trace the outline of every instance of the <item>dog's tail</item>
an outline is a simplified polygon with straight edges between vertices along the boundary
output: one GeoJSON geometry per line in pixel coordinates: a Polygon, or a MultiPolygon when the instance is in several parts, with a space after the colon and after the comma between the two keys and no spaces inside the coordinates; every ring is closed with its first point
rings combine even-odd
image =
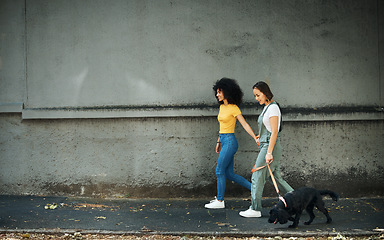
{"type": "Polygon", "coordinates": [[[332,191],[328,190],[319,190],[320,195],[327,195],[331,196],[331,197],[334,201],[338,201],[339,197],[340,196],[336,193],[332,191]]]}

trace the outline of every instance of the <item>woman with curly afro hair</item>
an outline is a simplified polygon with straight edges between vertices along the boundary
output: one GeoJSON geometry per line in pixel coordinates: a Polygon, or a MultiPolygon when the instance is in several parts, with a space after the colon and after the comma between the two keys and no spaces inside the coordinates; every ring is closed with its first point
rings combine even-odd
{"type": "Polygon", "coordinates": [[[217,99],[220,104],[220,108],[218,116],[218,120],[220,125],[220,129],[215,152],[219,154],[216,170],[217,182],[217,197],[209,203],[205,205],[206,208],[215,209],[225,208],[224,197],[226,185],[226,179],[233,181],[250,190],[251,190],[251,183],[241,176],[234,173],[234,156],[238,148],[238,143],[234,133],[237,119],[250,136],[257,142],[257,138],[253,131],[242,115],[238,106],[240,105],[242,101],[243,93],[236,81],[228,78],[223,78],[218,80],[213,87],[214,93],[217,99]]]}

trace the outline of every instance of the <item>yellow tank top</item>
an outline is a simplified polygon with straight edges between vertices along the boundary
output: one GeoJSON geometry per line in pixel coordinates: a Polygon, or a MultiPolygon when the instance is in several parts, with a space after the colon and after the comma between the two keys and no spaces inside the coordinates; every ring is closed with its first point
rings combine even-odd
{"type": "Polygon", "coordinates": [[[241,112],[238,106],[234,104],[229,104],[227,105],[221,104],[218,116],[218,120],[220,124],[220,129],[219,133],[221,134],[230,133],[234,133],[237,117],[237,116],[241,114],[241,112]]]}

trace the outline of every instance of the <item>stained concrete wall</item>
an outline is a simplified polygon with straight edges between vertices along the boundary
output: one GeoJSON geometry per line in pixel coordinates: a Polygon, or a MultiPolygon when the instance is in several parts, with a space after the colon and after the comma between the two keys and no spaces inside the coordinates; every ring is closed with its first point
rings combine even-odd
{"type": "Polygon", "coordinates": [[[0,43],[1,41],[0,50],[0,112],[21,112],[25,96],[26,77],[25,44],[25,20],[24,1],[20,0],[14,1],[1,1],[0,6],[0,43]]]}
{"type": "MultiPolygon", "coordinates": [[[[341,1],[240,1],[135,1],[117,0],[112,2],[103,0],[66,1],[34,0],[30,1],[2,1],[3,17],[3,81],[5,86],[2,90],[3,102],[22,102],[25,106],[22,118],[45,118],[43,109],[54,110],[58,108],[81,109],[113,107],[183,106],[210,105],[215,103],[210,87],[215,79],[225,76],[237,78],[242,87],[248,89],[257,81],[264,80],[269,82],[279,101],[287,107],[308,108],[330,106],[383,106],[383,83],[380,67],[380,20],[383,14],[379,0],[345,2],[341,1]]],[[[254,102],[252,92],[248,90],[245,95],[245,102],[254,102]]]]}
{"type": "MultiPolygon", "coordinates": [[[[108,119],[26,120],[21,122],[18,114],[2,114],[0,123],[1,183],[1,194],[33,194],[117,196],[145,197],[212,196],[215,192],[215,168],[217,156],[214,150],[217,137],[214,133],[218,126],[215,117],[177,118],[130,118],[108,119]]],[[[334,189],[344,196],[362,196],[383,194],[383,157],[384,121],[334,121],[326,122],[317,121],[313,122],[286,122],[282,133],[283,157],[281,164],[285,177],[294,187],[309,186],[334,189]]],[[[236,158],[236,172],[250,179],[250,172],[259,151],[250,137],[238,126],[237,137],[240,145],[236,158]]],[[[249,193],[237,185],[228,184],[227,196],[248,196],[249,193]]],[[[256,117],[246,117],[252,126],[256,129],[256,117]]],[[[273,186],[268,184],[267,192],[273,196],[273,186]]]]}
{"type": "MultiPolygon", "coordinates": [[[[237,78],[245,93],[245,103],[242,107],[244,115],[255,130],[260,107],[255,105],[250,87],[258,80],[267,80],[283,108],[285,123],[281,141],[285,150],[282,166],[285,177],[294,187],[311,186],[336,190],[344,196],[383,195],[384,140],[383,27],[383,0],[359,1],[241,1],[86,1],[8,0],[0,2],[0,194],[32,194],[163,197],[192,196],[213,196],[215,192],[215,177],[214,170],[217,157],[214,151],[218,127],[216,118],[217,110],[211,88],[215,80],[224,76],[237,78]]],[[[236,131],[240,146],[236,158],[236,172],[248,178],[258,150],[239,124],[236,131]]],[[[236,185],[228,184],[228,196],[248,196],[249,192],[236,185]]],[[[266,195],[273,195],[273,188],[267,186],[266,195]]]]}

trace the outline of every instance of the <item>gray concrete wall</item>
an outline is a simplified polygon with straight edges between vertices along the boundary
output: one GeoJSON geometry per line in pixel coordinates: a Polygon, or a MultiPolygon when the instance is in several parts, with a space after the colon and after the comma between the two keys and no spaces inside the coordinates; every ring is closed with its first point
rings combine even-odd
{"type": "MultiPolygon", "coordinates": [[[[218,128],[217,109],[211,88],[215,80],[224,76],[236,78],[245,92],[245,103],[241,108],[252,127],[257,130],[256,119],[261,109],[254,102],[250,86],[261,79],[269,82],[283,109],[285,124],[282,141],[285,150],[282,166],[286,178],[294,187],[311,186],[336,190],[344,196],[383,195],[384,139],[383,14],[384,0],[359,1],[254,1],[107,1],[5,0],[0,2],[0,194],[50,194],[59,195],[156,197],[199,196],[212,196],[216,193],[214,168],[217,157],[214,151],[218,128]]],[[[237,156],[236,171],[248,178],[258,150],[239,124],[236,131],[240,146],[237,156]]],[[[236,185],[228,184],[228,196],[248,196],[248,192],[236,185]]],[[[267,186],[266,195],[273,195],[273,187],[267,186]]]]}
{"type": "Polygon", "coordinates": [[[1,1],[0,4],[0,82],[0,112],[21,112],[25,96],[26,76],[25,28],[25,9],[23,0],[16,0],[14,1],[1,1]]]}
{"type": "MultiPolygon", "coordinates": [[[[215,133],[218,126],[215,117],[177,118],[132,118],[110,119],[25,120],[21,122],[19,114],[2,114],[0,123],[1,183],[1,194],[38,194],[100,196],[162,197],[197,196],[214,196],[216,179],[215,170],[217,155],[214,150],[217,137],[215,133]]],[[[345,196],[383,195],[384,146],[384,121],[337,121],[323,122],[314,122],[286,122],[282,133],[283,157],[281,164],[285,177],[294,187],[309,186],[332,189],[345,196]]],[[[250,172],[258,152],[251,138],[238,125],[236,134],[240,145],[236,158],[236,172],[250,179],[250,172]]],[[[248,196],[249,192],[236,185],[229,184],[227,192],[229,196],[248,196]]],[[[256,128],[256,117],[246,117],[252,127],[256,128]]],[[[272,185],[268,185],[266,194],[274,197],[272,185]]]]}
{"type": "MultiPolygon", "coordinates": [[[[378,42],[379,20],[378,0],[363,1],[357,0],[346,3],[342,1],[244,1],[240,2],[226,1],[135,1],[117,0],[112,2],[103,0],[69,1],[34,0],[26,1],[25,22],[27,69],[27,84],[25,108],[37,111],[41,108],[127,106],[143,107],[150,106],[171,106],[210,105],[215,103],[210,87],[215,79],[225,76],[236,78],[244,88],[250,88],[257,80],[267,80],[281,102],[288,107],[357,106],[377,106],[382,104],[383,86],[380,77],[378,42]]],[[[245,102],[254,102],[251,91],[246,91],[245,102]]],[[[19,5],[19,16],[22,16],[23,6],[19,5]]]]}

